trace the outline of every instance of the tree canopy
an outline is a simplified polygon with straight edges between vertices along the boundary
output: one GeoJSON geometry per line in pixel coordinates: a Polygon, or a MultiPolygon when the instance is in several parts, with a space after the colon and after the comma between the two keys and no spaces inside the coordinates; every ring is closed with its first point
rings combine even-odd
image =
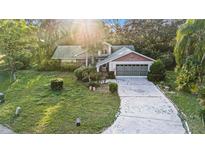
{"type": "Polygon", "coordinates": [[[195,61],[199,63],[203,63],[205,55],[205,20],[187,20],[187,22],[181,26],[177,32],[176,43],[175,49],[174,52],[176,59],[177,65],[178,67],[182,67],[188,57],[194,57],[195,61]]]}
{"type": "Polygon", "coordinates": [[[5,55],[4,57],[4,61],[6,62],[10,69],[15,81],[15,72],[17,67],[18,61],[22,56],[26,54],[26,57],[27,55],[32,53],[33,46],[32,43],[34,28],[33,26],[27,24],[25,20],[0,20],[0,52],[5,55]]]}
{"type": "Polygon", "coordinates": [[[163,19],[155,20],[146,20],[142,19],[140,20],[127,20],[125,24],[123,26],[119,24],[120,23],[116,21],[114,22],[108,22],[109,26],[111,30],[109,35],[108,36],[108,41],[115,44],[115,43],[120,44],[131,44],[135,45],[135,48],[141,50],[152,51],[156,52],[152,55],[155,56],[157,52],[160,52],[160,56],[162,54],[166,54],[169,52],[173,52],[174,47],[175,43],[176,32],[179,26],[180,25],[186,21],[184,20],[167,20],[163,19]]]}

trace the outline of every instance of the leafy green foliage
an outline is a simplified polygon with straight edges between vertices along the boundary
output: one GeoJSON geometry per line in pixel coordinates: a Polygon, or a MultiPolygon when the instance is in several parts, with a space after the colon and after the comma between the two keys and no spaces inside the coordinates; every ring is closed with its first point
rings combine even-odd
{"type": "Polygon", "coordinates": [[[26,69],[30,67],[32,59],[32,53],[30,52],[19,52],[16,56],[16,68],[19,69],[26,69]]]}
{"type": "Polygon", "coordinates": [[[37,69],[40,71],[54,71],[61,70],[61,68],[60,61],[58,60],[50,60],[44,59],[44,61],[43,59],[39,65],[38,63],[37,69]]]}
{"type": "Polygon", "coordinates": [[[109,71],[108,74],[108,79],[115,79],[115,76],[114,71],[109,71]]]}
{"type": "Polygon", "coordinates": [[[52,61],[51,58],[57,45],[58,45],[58,41],[63,37],[62,34],[62,33],[59,29],[60,21],[54,20],[42,20],[39,27],[38,28],[37,36],[38,38],[37,42],[38,48],[35,53],[35,58],[37,65],[38,63],[39,70],[54,70],[56,67],[56,61],[52,61]],[[52,68],[49,68],[50,67],[52,68]]]}
{"type": "Polygon", "coordinates": [[[77,80],[82,80],[83,78],[83,71],[84,71],[86,67],[84,66],[82,66],[78,68],[74,71],[74,73],[77,78],[77,80]]]}
{"type": "Polygon", "coordinates": [[[56,79],[52,79],[51,82],[51,89],[54,91],[59,91],[63,89],[63,79],[61,78],[54,78],[56,79]]]}
{"type": "Polygon", "coordinates": [[[158,60],[156,61],[151,65],[150,70],[148,73],[148,80],[153,81],[160,81],[164,80],[165,76],[165,67],[161,60],[158,60]]]}
{"type": "Polygon", "coordinates": [[[74,72],[74,70],[75,70],[81,66],[81,64],[79,63],[61,63],[61,67],[60,65],[62,71],[74,72]]]}
{"type": "Polygon", "coordinates": [[[165,69],[168,70],[173,70],[175,66],[175,59],[173,54],[171,52],[170,54],[162,55],[160,58],[164,65],[165,65],[165,69]]]}
{"type": "Polygon", "coordinates": [[[188,59],[187,61],[182,67],[179,72],[176,80],[177,88],[179,90],[181,90],[190,91],[192,87],[196,84],[197,78],[197,68],[193,62],[193,61],[188,59]]]}
{"type": "Polygon", "coordinates": [[[140,19],[133,20],[131,19],[126,21],[125,25],[120,25],[120,24],[117,20],[111,21],[109,23],[110,28],[112,29],[107,37],[108,42],[115,44],[131,44],[135,45],[135,49],[144,54],[155,59],[159,59],[161,55],[167,54],[167,52],[173,52],[175,41],[176,32],[178,28],[178,26],[182,24],[186,20],[161,20],[163,19],[155,20],[138,20],[140,19]]]}
{"type": "Polygon", "coordinates": [[[201,120],[201,116],[200,118],[199,113],[201,111],[201,107],[197,99],[197,96],[184,91],[178,91],[175,89],[177,85],[175,83],[177,77],[177,73],[173,71],[167,71],[166,74],[166,78],[164,82],[165,85],[168,86],[172,85],[172,90],[171,92],[167,92],[165,91],[167,96],[168,96],[179,109],[181,111],[185,114],[185,119],[188,123],[188,125],[190,129],[193,134],[204,134],[205,132],[205,130],[201,120]]]}
{"type": "Polygon", "coordinates": [[[88,86],[91,86],[96,88],[101,86],[100,85],[99,83],[95,81],[90,81],[92,82],[89,82],[88,86]]]}
{"type": "Polygon", "coordinates": [[[112,93],[116,93],[118,89],[118,87],[117,83],[109,83],[109,91],[112,93]]]}
{"type": "Polygon", "coordinates": [[[17,68],[17,64],[21,62],[21,67],[19,68],[24,68],[29,66],[31,59],[31,54],[34,48],[33,39],[34,41],[35,35],[33,35],[35,28],[30,25],[26,24],[25,20],[0,20],[0,52],[4,54],[4,60],[8,65],[13,75],[15,81],[15,74],[14,74],[17,68]]]}
{"type": "Polygon", "coordinates": [[[186,62],[187,60],[187,58],[192,57],[192,61],[196,64],[198,64],[194,66],[201,69],[196,70],[199,72],[197,74],[199,78],[199,82],[200,80],[202,82],[205,71],[204,58],[205,52],[204,48],[205,50],[205,20],[187,20],[187,22],[181,26],[177,32],[177,36],[176,38],[177,42],[176,43],[174,52],[176,60],[177,66],[180,70],[186,62]]]}
{"type": "Polygon", "coordinates": [[[94,67],[88,67],[82,66],[80,67],[74,71],[75,75],[79,81],[80,80],[81,80],[85,82],[89,82],[93,80],[94,81],[99,81],[100,79],[100,73],[97,73],[96,68],[94,67]]]}

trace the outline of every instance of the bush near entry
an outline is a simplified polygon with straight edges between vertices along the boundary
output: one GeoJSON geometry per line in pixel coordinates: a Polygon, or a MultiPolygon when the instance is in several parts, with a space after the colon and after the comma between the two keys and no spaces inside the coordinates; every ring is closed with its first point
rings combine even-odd
{"type": "Polygon", "coordinates": [[[115,79],[115,76],[114,71],[109,71],[108,74],[108,79],[115,79]]]}
{"type": "Polygon", "coordinates": [[[161,60],[158,60],[156,61],[151,65],[150,70],[148,73],[148,80],[153,81],[161,81],[165,79],[165,67],[161,60]]]}
{"type": "Polygon", "coordinates": [[[80,80],[84,82],[95,81],[99,81],[100,79],[100,73],[97,72],[95,67],[88,67],[82,66],[78,68],[74,71],[74,73],[78,80],[80,80]]]}
{"type": "Polygon", "coordinates": [[[112,94],[113,93],[117,92],[118,88],[118,87],[117,83],[109,83],[109,90],[112,94]]]}

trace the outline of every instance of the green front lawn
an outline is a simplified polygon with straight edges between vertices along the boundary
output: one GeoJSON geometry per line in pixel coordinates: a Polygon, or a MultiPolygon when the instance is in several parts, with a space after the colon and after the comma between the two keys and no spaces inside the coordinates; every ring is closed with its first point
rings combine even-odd
{"type": "Polygon", "coordinates": [[[203,127],[201,120],[199,116],[199,110],[200,108],[199,103],[196,96],[186,92],[179,92],[175,90],[176,86],[175,82],[176,80],[176,74],[172,71],[168,71],[167,74],[166,81],[165,79],[165,84],[172,88],[171,92],[166,92],[166,94],[177,106],[186,116],[186,120],[190,128],[192,133],[198,134],[205,133],[205,127],[203,127]]]}
{"type": "Polygon", "coordinates": [[[2,82],[8,83],[8,75],[6,78],[5,73],[0,72],[1,81],[0,90],[6,93],[6,102],[0,105],[0,123],[7,124],[17,133],[100,133],[105,128],[112,124],[119,107],[120,102],[119,97],[115,94],[89,91],[82,83],[78,82],[72,73],[52,72],[23,71],[17,72],[17,81],[8,87],[8,84],[3,85],[2,82]],[[59,77],[64,79],[64,90],[61,92],[54,92],[50,90],[50,80],[55,77],[59,77]],[[14,117],[15,110],[17,106],[21,106],[22,111],[19,117],[14,117]],[[82,123],[80,127],[75,127],[75,118],[80,117],[82,123]]]}
{"type": "Polygon", "coordinates": [[[1,71],[0,69],[0,92],[2,92],[6,91],[11,82],[10,81],[9,72],[7,71],[1,71]]]}

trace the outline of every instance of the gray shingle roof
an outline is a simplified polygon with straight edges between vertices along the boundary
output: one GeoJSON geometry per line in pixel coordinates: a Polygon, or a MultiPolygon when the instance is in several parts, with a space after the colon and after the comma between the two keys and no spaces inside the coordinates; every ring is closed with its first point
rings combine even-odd
{"type": "Polygon", "coordinates": [[[141,54],[135,51],[130,49],[131,48],[123,47],[113,53],[103,60],[97,63],[96,66],[98,67],[111,61],[113,61],[113,60],[128,54],[130,53],[134,53],[141,56],[146,58],[152,61],[156,61],[155,60],[151,58],[141,54]]]}
{"type": "Polygon", "coordinates": [[[67,46],[58,46],[55,51],[53,57],[52,55],[52,59],[85,59],[86,57],[85,50],[80,47],[82,46],[68,45],[70,46],[65,45],[67,46]]]}
{"type": "Polygon", "coordinates": [[[125,55],[129,53],[134,52],[128,48],[124,47],[122,47],[122,48],[113,53],[103,60],[99,62],[98,62],[96,66],[100,66],[104,64],[117,58],[125,55]]]}
{"type": "Polygon", "coordinates": [[[128,48],[132,50],[136,50],[135,49],[133,45],[112,45],[111,50],[112,48],[112,52],[114,52],[124,47],[128,48]]]}

